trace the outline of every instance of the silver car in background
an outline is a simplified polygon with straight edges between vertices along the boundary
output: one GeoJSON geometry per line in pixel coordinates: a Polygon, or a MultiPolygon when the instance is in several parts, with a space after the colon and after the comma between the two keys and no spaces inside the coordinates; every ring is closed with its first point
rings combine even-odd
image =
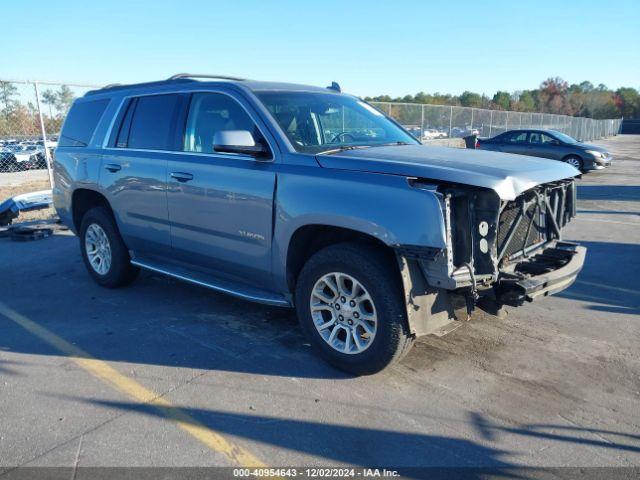
{"type": "Polygon", "coordinates": [[[573,166],[582,172],[603,169],[611,165],[612,155],[605,149],[601,147],[584,143],[563,133],[552,130],[525,129],[527,130],[511,130],[488,139],[479,139],[476,145],[478,149],[553,159],[565,162],[573,166]]]}

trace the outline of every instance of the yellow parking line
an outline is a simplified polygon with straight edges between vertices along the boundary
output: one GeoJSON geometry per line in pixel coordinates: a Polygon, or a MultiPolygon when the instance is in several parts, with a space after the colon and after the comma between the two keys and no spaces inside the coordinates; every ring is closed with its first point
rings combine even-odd
{"type": "Polygon", "coordinates": [[[168,401],[130,378],[123,375],[104,361],[95,358],[86,352],[0,302],[0,314],[55,348],[63,354],[71,358],[75,363],[88,372],[128,396],[141,403],[148,404],[155,408],[165,417],[173,421],[182,429],[206,445],[214,451],[223,454],[236,464],[245,467],[263,467],[264,465],[259,459],[246,450],[237,445],[232,443],[216,432],[198,422],[186,412],[175,407],[168,401]]]}

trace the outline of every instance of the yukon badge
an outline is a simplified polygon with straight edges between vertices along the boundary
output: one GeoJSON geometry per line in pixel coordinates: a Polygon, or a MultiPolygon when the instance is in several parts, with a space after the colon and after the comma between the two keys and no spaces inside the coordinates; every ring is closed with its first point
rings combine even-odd
{"type": "Polygon", "coordinates": [[[262,241],[266,240],[264,236],[257,233],[245,231],[246,230],[239,230],[238,232],[240,236],[254,240],[262,241]]]}

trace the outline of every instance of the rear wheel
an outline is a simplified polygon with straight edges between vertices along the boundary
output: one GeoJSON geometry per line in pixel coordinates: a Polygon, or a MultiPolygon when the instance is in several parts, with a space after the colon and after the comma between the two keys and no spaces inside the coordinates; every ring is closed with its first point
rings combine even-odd
{"type": "Polygon", "coordinates": [[[328,247],[318,252],[309,259],[299,275],[295,294],[297,314],[304,332],[322,357],[337,368],[359,375],[372,374],[380,371],[398,361],[408,352],[413,340],[408,331],[400,277],[395,263],[377,248],[367,245],[345,243],[328,247]]]}
{"type": "Polygon", "coordinates": [[[583,167],[583,165],[582,161],[579,157],[574,155],[570,155],[562,160],[566,163],[572,166],[581,171],[582,171],[583,167]]]}
{"type": "Polygon", "coordinates": [[[83,216],[79,233],[81,250],[84,262],[93,279],[102,286],[110,288],[117,288],[131,283],[139,273],[139,269],[131,264],[128,251],[120,235],[111,212],[104,207],[100,206],[91,209],[83,216]]]}

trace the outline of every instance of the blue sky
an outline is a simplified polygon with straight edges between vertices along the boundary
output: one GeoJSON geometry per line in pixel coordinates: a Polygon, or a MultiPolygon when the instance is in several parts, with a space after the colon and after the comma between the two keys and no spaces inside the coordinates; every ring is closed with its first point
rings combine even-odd
{"type": "Polygon", "coordinates": [[[381,94],[396,96],[422,91],[460,94],[464,89],[492,95],[497,90],[533,89],[548,76],[560,76],[571,83],[585,80],[615,88],[628,85],[640,89],[640,0],[552,1],[466,1],[338,1],[328,0],[266,1],[238,0],[231,2],[198,0],[168,1],[161,0],[53,1],[12,0],[2,3],[2,18],[0,78],[51,80],[100,84],[161,79],[178,72],[219,73],[258,79],[325,85],[336,79],[346,91],[362,96],[381,94]]]}

